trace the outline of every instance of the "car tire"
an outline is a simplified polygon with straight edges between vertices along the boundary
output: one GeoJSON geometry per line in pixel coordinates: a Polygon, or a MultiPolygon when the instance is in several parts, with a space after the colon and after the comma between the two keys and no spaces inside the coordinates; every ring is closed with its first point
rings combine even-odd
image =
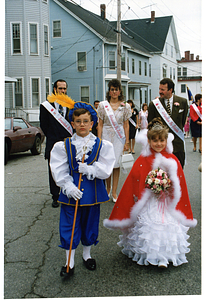
{"type": "Polygon", "coordinates": [[[4,165],[6,165],[8,161],[9,153],[9,149],[8,144],[9,143],[5,142],[5,147],[4,160],[4,165]]]}
{"type": "Polygon", "coordinates": [[[33,147],[32,146],[31,151],[32,155],[39,155],[41,152],[41,141],[38,135],[37,137],[36,135],[35,140],[33,147]]]}

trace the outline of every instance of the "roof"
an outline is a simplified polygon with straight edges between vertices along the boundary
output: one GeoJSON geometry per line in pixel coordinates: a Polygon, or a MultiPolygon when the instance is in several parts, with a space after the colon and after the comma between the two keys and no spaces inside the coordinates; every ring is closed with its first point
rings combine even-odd
{"type": "MultiPolygon", "coordinates": [[[[53,1],[72,14],[72,15],[78,19],[91,29],[95,33],[103,38],[105,42],[114,43],[116,43],[116,34],[114,30],[116,29],[116,24],[115,24],[107,19],[102,19],[100,15],[95,14],[81,7],[80,5],[71,3],[70,1],[60,0],[53,0],[53,1]]],[[[122,33],[121,38],[122,42],[144,55],[150,56],[150,54],[148,50],[141,44],[140,44],[134,39],[130,37],[130,34],[122,33]]]]}
{"type": "MultiPolygon", "coordinates": [[[[167,16],[163,17],[155,17],[155,19],[154,23],[151,23],[151,18],[142,19],[122,20],[121,23],[121,28],[125,31],[131,36],[133,36],[135,41],[140,45],[149,51],[150,53],[161,52],[163,51],[167,36],[173,17],[174,16],[167,16]]],[[[110,22],[115,25],[116,22],[110,22]]]]}

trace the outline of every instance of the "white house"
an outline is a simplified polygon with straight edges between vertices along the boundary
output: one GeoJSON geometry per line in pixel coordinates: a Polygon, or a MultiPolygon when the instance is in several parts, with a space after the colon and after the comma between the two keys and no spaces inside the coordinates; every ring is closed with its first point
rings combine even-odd
{"type": "Polygon", "coordinates": [[[10,116],[15,115],[24,117],[31,122],[35,122],[39,120],[39,106],[41,102],[45,100],[47,96],[51,91],[51,66],[49,40],[49,0],[10,0],[5,2],[5,76],[17,79],[12,83],[5,79],[5,115],[10,116]]]}
{"type": "Polygon", "coordinates": [[[188,87],[192,94],[194,99],[196,94],[202,94],[202,61],[197,54],[196,59],[194,59],[194,54],[190,54],[190,51],[185,51],[185,57],[178,61],[178,85],[177,94],[188,99],[187,88],[188,87]]]}

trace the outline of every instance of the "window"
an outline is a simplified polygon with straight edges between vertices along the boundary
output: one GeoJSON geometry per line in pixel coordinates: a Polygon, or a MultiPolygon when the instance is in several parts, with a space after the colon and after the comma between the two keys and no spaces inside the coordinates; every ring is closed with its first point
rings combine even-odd
{"type": "Polygon", "coordinates": [[[127,57],[127,73],[129,73],[129,57],[127,57]]]}
{"type": "Polygon", "coordinates": [[[23,105],[22,85],[22,79],[17,79],[17,82],[15,82],[15,107],[22,107],[23,105]]]}
{"type": "Polygon", "coordinates": [[[86,52],[77,52],[77,57],[78,71],[85,71],[86,69],[86,52]]]}
{"type": "Polygon", "coordinates": [[[175,81],[175,68],[173,68],[173,78],[175,81]]]}
{"type": "Polygon", "coordinates": [[[31,24],[29,25],[30,33],[30,54],[38,54],[38,40],[37,36],[38,38],[37,31],[37,24],[31,24]]]}
{"type": "Polygon", "coordinates": [[[109,68],[110,70],[114,70],[115,68],[115,52],[111,51],[109,51],[109,68]]]}
{"type": "Polygon", "coordinates": [[[147,63],[146,62],[144,63],[145,69],[145,76],[147,76],[147,63]]]}
{"type": "Polygon", "coordinates": [[[39,79],[37,78],[32,78],[31,81],[32,97],[32,107],[40,106],[39,105],[39,79]]]}
{"type": "Polygon", "coordinates": [[[172,79],[172,67],[170,67],[170,79],[172,79]]]}
{"type": "Polygon", "coordinates": [[[125,53],[122,53],[121,56],[121,70],[123,71],[127,70],[125,68],[125,53]]]}
{"type": "Polygon", "coordinates": [[[132,57],[132,74],[135,74],[135,61],[132,57]]]}
{"type": "Polygon", "coordinates": [[[89,87],[87,86],[83,87],[81,87],[81,101],[88,103],[89,103],[89,87]]]}
{"type": "Polygon", "coordinates": [[[46,96],[46,100],[47,98],[47,97],[50,93],[49,82],[49,78],[45,78],[45,84],[46,96]]]}
{"type": "Polygon", "coordinates": [[[49,55],[48,39],[48,26],[46,25],[44,25],[44,53],[45,55],[49,55]]]}
{"type": "Polygon", "coordinates": [[[20,23],[13,23],[11,28],[12,32],[12,54],[21,54],[21,30],[20,23]]]}
{"type": "Polygon", "coordinates": [[[183,67],[183,76],[187,76],[187,67],[183,67]]]}
{"type": "Polygon", "coordinates": [[[145,103],[149,102],[147,100],[147,90],[145,90],[145,103]]]}
{"type": "Polygon", "coordinates": [[[53,21],[53,35],[54,39],[56,37],[61,37],[61,21],[59,20],[57,21],[53,21]]]}
{"type": "Polygon", "coordinates": [[[149,97],[150,97],[149,101],[153,100],[151,98],[151,89],[149,89],[149,97]]]}
{"type": "Polygon", "coordinates": [[[186,85],[185,84],[181,84],[181,93],[185,93],[186,91],[186,85]]]}
{"type": "Polygon", "coordinates": [[[141,61],[139,61],[139,74],[140,76],[142,72],[141,69],[141,61]]]}
{"type": "Polygon", "coordinates": [[[178,76],[181,76],[181,67],[179,67],[177,68],[178,76]]]}
{"type": "Polygon", "coordinates": [[[22,119],[14,118],[13,121],[13,127],[18,126],[19,126],[23,129],[27,129],[28,127],[24,121],[22,119]]]}
{"type": "Polygon", "coordinates": [[[149,64],[149,77],[151,77],[151,64],[149,64]]]}
{"type": "Polygon", "coordinates": [[[166,78],[167,76],[167,65],[163,64],[162,71],[163,78],[166,78]]]}

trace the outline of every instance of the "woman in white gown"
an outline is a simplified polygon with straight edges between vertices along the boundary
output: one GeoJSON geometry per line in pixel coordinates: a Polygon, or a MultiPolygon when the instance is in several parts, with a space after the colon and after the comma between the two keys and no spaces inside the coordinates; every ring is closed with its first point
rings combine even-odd
{"type": "Polygon", "coordinates": [[[98,128],[98,137],[111,142],[114,146],[115,156],[116,160],[112,175],[106,180],[107,190],[108,194],[110,194],[111,186],[111,176],[113,176],[112,187],[112,196],[113,202],[116,202],[117,196],[117,192],[116,194],[119,179],[120,171],[119,159],[124,150],[125,151],[129,150],[129,119],[132,114],[130,106],[128,103],[123,102],[124,97],[122,91],[121,83],[116,79],[114,79],[109,82],[108,86],[109,88],[107,94],[107,101],[100,102],[98,108],[98,115],[99,119],[98,128]],[[109,106],[114,117],[116,121],[116,125],[112,125],[110,120],[111,120],[106,111],[106,108],[109,106]],[[117,133],[121,131],[124,138],[120,139],[117,133]]]}
{"type": "Polygon", "coordinates": [[[175,267],[187,262],[186,255],[189,251],[187,239],[190,237],[187,233],[189,227],[195,227],[197,222],[193,217],[186,182],[182,168],[178,160],[172,153],[173,148],[172,145],[173,136],[162,124],[158,117],[148,124],[148,131],[144,130],[136,136],[136,141],[143,143],[143,149],[141,155],[136,161],[123,186],[109,219],[104,220],[104,226],[111,229],[121,229],[123,233],[120,237],[119,246],[123,247],[122,252],[135,261],[140,265],[156,265],[160,267],[167,267],[170,261],[175,267]]]}

